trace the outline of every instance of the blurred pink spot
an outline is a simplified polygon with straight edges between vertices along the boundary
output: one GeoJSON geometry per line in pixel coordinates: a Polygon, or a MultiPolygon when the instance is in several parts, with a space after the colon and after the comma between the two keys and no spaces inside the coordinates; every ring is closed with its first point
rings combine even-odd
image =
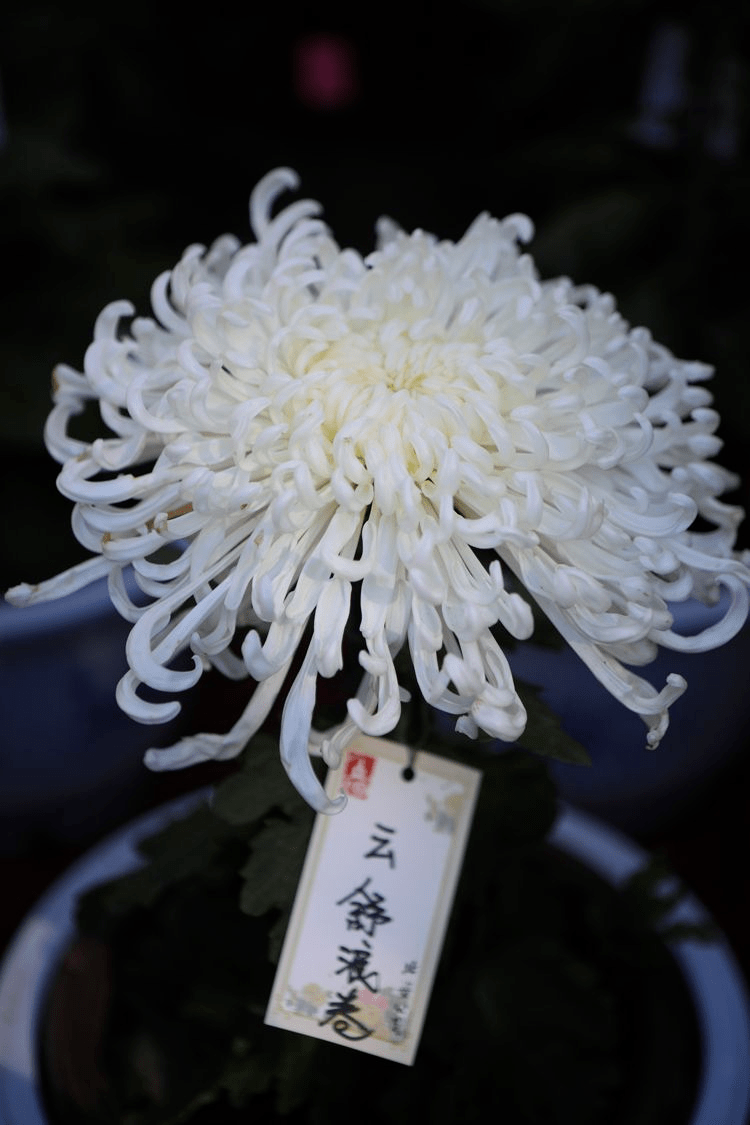
{"type": "Polygon", "coordinates": [[[342,107],[352,102],[358,93],[358,82],[355,53],[352,44],[342,36],[321,33],[304,37],[296,42],[294,49],[294,79],[297,96],[307,106],[316,109],[326,109],[342,107]]]}
{"type": "Polygon", "coordinates": [[[357,994],[359,1002],[380,1008],[384,1010],[388,1008],[388,1001],[386,997],[372,992],[367,989],[360,989],[357,994]]]}

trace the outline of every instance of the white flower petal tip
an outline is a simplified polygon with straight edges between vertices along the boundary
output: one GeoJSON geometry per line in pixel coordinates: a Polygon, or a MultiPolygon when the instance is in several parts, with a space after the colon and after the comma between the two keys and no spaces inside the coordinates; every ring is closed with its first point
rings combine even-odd
{"type": "Polygon", "coordinates": [[[52,600],[72,594],[106,575],[110,568],[107,560],[96,557],[76,565],[49,580],[35,584],[21,583],[7,590],[4,596],[8,604],[18,607],[23,607],[52,600]]]}
{"type": "Polygon", "coordinates": [[[36,587],[27,583],[21,583],[7,590],[4,596],[5,600],[11,605],[18,607],[23,607],[32,603],[34,599],[34,595],[36,587]]]}
{"type": "Polygon", "coordinates": [[[204,735],[193,738],[186,738],[167,748],[152,748],[146,751],[144,758],[144,764],[150,769],[157,772],[167,771],[177,769],[222,757],[222,740],[220,736],[208,736],[204,735]]]}
{"type": "Polygon", "coordinates": [[[300,790],[301,794],[315,811],[328,815],[335,815],[341,813],[346,806],[348,801],[347,796],[342,792],[337,798],[329,798],[321,788],[320,793],[309,793],[305,790],[300,790]]]}
{"type": "Polygon", "coordinates": [[[672,676],[660,693],[628,669],[650,662],[660,647],[699,652],[727,641],[748,618],[749,559],[733,551],[740,512],[718,499],[735,478],[709,460],[718,450],[705,365],[681,361],[619,315],[612,297],[563,278],[542,280],[521,245],[534,235],[525,215],[496,220],[483,213],[456,244],[380,220],[375,251],[367,256],[339,247],[310,199],[277,208],[278,196],[298,186],[297,173],[282,167],[263,177],[251,196],[251,244],[224,235],[207,249],[194,245],[152,286],[153,317],[135,317],[128,301],[113,302],[99,315],[82,374],[60,364],[45,439],[62,466],[58,487],[74,502],[73,531],[94,558],[45,584],[13,587],[7,600],[22,605],[64,595],[106,574],[115,607],[134,625],[127,648],[130,670],[117,688],[121,707],[145,723],[175,716],[177,703],[148,703],[137,694],[141,683],[161,691],[186,691],[208,667],[257,680],[244,715],[227,735],[200,735],[146,755],[150,768],[167,769],[237,754],[270,713],[303,638],[307,653],[285,703],[279,752],[292,781],[316,809],[335,810],[310,765],[310,746],[334,765],[355,732],[389,733],[408,695],[396,676],[394,657],[407,644],[424,699],[455,717],[457,731],[517,739],[526,721],[498,635],[527,638],[533,629],[530,596],[621,704],[641,715],[655,746],[667,729],[669,707],[685,688],[672,676]],[[310,731],[318,681],[336,675],[350,659],[343,639],[349,625],[355,628],[364,678],[342,726],[321,736],[310,731]],[[725,617],[695,638],[673,633],[670,604],[692,598],[714,603],[722,586],[732,595],[725,617]],[[90,444],[69,435],[69,423],[89,399],[98,402],[106,435],[90,444]],[[122,570],[131,563],[137,592],[126,586],[122,570]],[[174,662],[192,653],[191,672],[174,662]]]}

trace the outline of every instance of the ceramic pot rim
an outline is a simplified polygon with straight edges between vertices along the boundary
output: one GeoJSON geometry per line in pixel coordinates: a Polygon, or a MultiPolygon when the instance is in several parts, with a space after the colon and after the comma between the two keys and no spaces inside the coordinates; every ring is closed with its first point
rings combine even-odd
{"type": "MultiPolygon", "coordinates": [[[[721,936],[709,944],[686,940],[670,943],[669,947],[682,972],[696,1011],[703,1063],[691,1125],[741,1125],[749,1119],[750,1099],[750,1004],[742,973],[725,938],[721,936]]],[[[646,862],[649,853],[617,830],[580,811],[567,808],[558,819],[549,837],[549,842],[577,858],[615,886],[622,884],[646,862]]],[[[692,894],[686,894],[668,917],[667,923],[704,924],[713,921],[705,908],[692,894]]]]}
{"type": "MultiPolygon", "coordinates": [[[[135,849],[136,841],[185,814],[206,799],[211,790],[204,789],[150,811],[114,832],[85,854],[52,885],[25,919],[8,949],[0,970],[0,1125],[49,1125],[42,1102],[37,1057],[37,1027],[56,963],[74,935],[74,905],[76,897],[89,887],[135,868],[142,861],[135,849]]],[[[707,945],[685,940],[669,946],[684,975],[696,1009],[704,1064],[691,1125],[744,1125],[750,1105],[750,1059],[744,1046],[750,1041],[750,1009],[742,975],[724,938],[707,945]]],[[[617,831],[574,809],[563,808],[548,841],[584,863],[614,885],[619,885],[642,865],[648,854],[617,831]]],[[[683,922],[704,922],[709,919],[704,907],[688,894],[669,920],[683,922]]]]}

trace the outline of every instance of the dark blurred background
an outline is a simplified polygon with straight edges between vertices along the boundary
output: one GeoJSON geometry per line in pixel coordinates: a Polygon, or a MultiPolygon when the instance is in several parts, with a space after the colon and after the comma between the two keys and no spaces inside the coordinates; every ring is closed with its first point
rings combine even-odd
{"type": "MultiPolygon", "coordinates": [[[[19,553],[26,542],[38,569],[34,529],[68,520],[67,504],[47,512],[54,466],[46,465],[42,486],[25,502],[18,492],[36,480],[51,368],[60,360],[79,367],[98,311],[110,300],[127,296],[145,313],[151,280],[193,242],[205,242],[228,230],[248,239],[247,198],[258,177],[281,162],[299,169],[304,193],[320,200],[339,242],[368,250],[377,216],[386,212],[407,228],[418,226],[456,239],[479,211],[529,213],[538,231],[532,250],[544,275],[563,273],[614,292],[627,318],[647,326],[680,356],[712,362],[729,462],[741,470],[750,396],[747,368],[748,75],[743,6],[725,3],[669,4],[638,0],[466,0],[460,5],[403,4],[247,5],[239,18],[203,8],[199,21],[144,0],[100,6],[94,18],[89,5],[10,0],[1,21],[0,70],[3,110],[0,140],[0,243],[3,275],[0,436],[4,485],[12,479],[17,519],[0,558],[0,583],[35,577],[19,553]]],[[[45,536],[45,571],[70,547],[67,535],[45,536]]]]}
{"type": "MultiPolygon", "coordinates": [[[[718,369],[712,388],[723,416],[724,461],[749,479],[746,451],[750,433],[747,320],[749,71],[744,6],[727,2],[655,3],[650,0],[465,0],[459,5],[403,4],[246,5],[231,15],[210,7],[168,10],[142,0],[98,7],[40,0],[9,0],[0,19],[0,268],[5,285],[0,306],[0,470],[5,502],[0,539],[0,583],[41,579],[80,555],[68,532],[70,507],[54,493],[55,466],[43,453],[42,426],[48,410],[50,370],[61,359],[79,368],[98,312],[109,301],[127,296],[145,314],[151,279],[176,261],[184,247],[230,230],[246,240],[248,193],[261,175],[279,163],[299,170],[304,194],[320,200],[339,242],[367,251],[379,214],[456,239],[480,210],[529,213],[539,231],[531,249],[543,274],[566,274],[615,293],[622,312],[684,358],[700,358],[718,369]]],[[[746,769],[742,763],[664,843],[743,948],[747,946],[747,875],[729,886],[728,873],[748,851],[746,769]]]]}

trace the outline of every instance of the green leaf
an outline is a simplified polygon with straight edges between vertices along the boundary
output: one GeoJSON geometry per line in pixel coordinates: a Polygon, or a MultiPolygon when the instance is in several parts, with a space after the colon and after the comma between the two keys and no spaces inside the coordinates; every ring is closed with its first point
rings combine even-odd
{"type": "Polygon", "coordinates": [[[286,822],[276,817],[268,819],[253,839],[251,855],[240,871],[244,883],[240,898],[240,906],[243,912],[258,918],[274,908],[283,910],[289,908],[294,896],[302,866],[311,828],[311,816],[286,822]]]}
{"type": "Polygon", "coordinates": [[[305,1036],[284,1036],[276,1069],[278,1088],[276,1108],[278,1114],[284,1116],[301,1106],[309,1098],[316,1071],[316,1062],[319,1066],[319,1045],[315,1040],[305,1036]]]}
{"type": "Polygon", "coordinates": [[[91,926],[96,918],[106,921],[106,916],[119,917],[137,907],[151,907],[164,889],[181,880],[210,869],[213,862],[229,836],[229,828],[215,817],[205,804],[183,818],[172,821],[165,828],[139,842],[138,849],[149,861],[142,867],[121,878],[93,889],[80,899],[78,920],[85,929],[91,926]]]}
{"type": "Polygon", "coordinates": [[[186,816],[172,821],[164,828],[139,842],[138,849],[154,865],[158,865],[171,883],[204,866],[207,852],[213,855],[227,839],[229,833],[225,825],[217,820],[208,804],[203,804],[186,816]]]}
{"type": "Polygon", "coordinates": [[[715,942],[721,937],[721,932],[717,926],[711,922],[699,923],[688,923],[674,922],[676,923],[659,926],[658,931],[659,935],[665,942],[670,943],[687,940],[708,944],[715,942]]]}
{"type": "MultiPolygon", "coordinates": [[[[513,852],[518,848],[541,845],[557,816],[556,792],[544,761],[518,749],[506,749],[476,754],[476,763],[483,772],[476,815],[469,846],[473,850],[479,848],[473,865],[482,868],[488,854],[493,854],[498,862],[504,852],[513,852]]],[[[467,878],[467,864],[461,878],[467,878]]]]}
{"type": "Polygon", "coordinates": [[[241,769],[224,780],[216,789],[212,803],[212,812],[228,824],[235,826],[250,824],[266,815],[276,806],[288,814],[301,807],[303,802],[292,785],[280,761],[278,742],[267,736],[259,735],[252,739],[242,756],[241,769]]]}
{"type": "Polygon", "coordinates": [[[268,1052],[254,1054],[248,1053],[229,1059],[219,1080],[219,1084],[227,1093],[230,1104],[236,1108],[244,1106],[251,1098],[268,1090],[272,1082],[274,1058],[268,1052]]]}
{"type": "Polygon", "coordinates": [[[693,940],[705,943],[715,941],[719,933],[717,927],[710,921],[693,923],[677,921],[669,924],[668,918],[689,892],[676,874],[664,853],[657,852],[649,856],[642,868],[633,874],[622,889],[622,894],[632,905],[634,915],[642,918],[665,941],[693,940]]]}
{"type": "Polygon", "coordinates": [[[591,765],[591,758],[583,746],[563,729],[558,716],[546,703],[541,696],[541,688],[516,680],[516,689],[527,711],[527,722],[525,731],[518,741],[526,749],[545,757],[549,757],[568,764],[591,765]]]}
{"type": "Polygon", "coordinates": [[[268,932],[267,946],[268,958],[272,964],[277,964],[280,958],[284,940],[285,938],[291,912],[291,902],[288,907],[283,910],[270,928],[268,932]]]}
{"type": "MultiPolygon", "coordinates": [[[[219,1094],[218,1087],[200,1092],[177,1112],[167,1118],[162,1118],[162,1125],[181,1125],[192,1120],[198,1111],[216,1102],[219,1094]]],[[[142,1111],[127,1115],[123,1125],[143,1125],[143,1116],[142,1111]]]]}

